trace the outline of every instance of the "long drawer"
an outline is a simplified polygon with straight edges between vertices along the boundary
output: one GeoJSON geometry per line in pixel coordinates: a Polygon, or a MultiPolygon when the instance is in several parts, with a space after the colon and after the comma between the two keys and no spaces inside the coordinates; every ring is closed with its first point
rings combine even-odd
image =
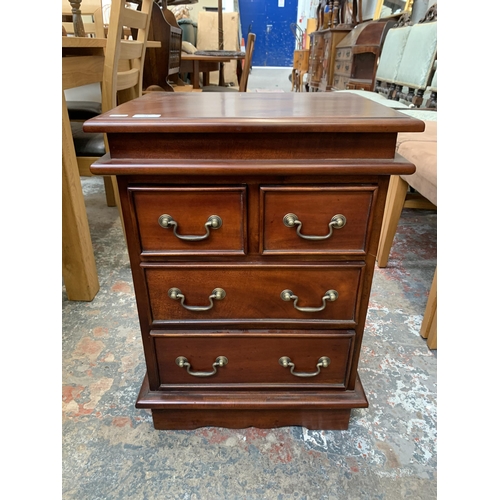
{"type": "Polygon", "coordinates": [[[261,214],[263,233],[261,240],[261,254],[269,254],[366,255],[367,241],[366,235],[376,192],[376,186],[329,186],[313,187],[309,186],[277,187],[261,187],[261,214]]]}
{"type": "Polygon", "coordinates": [[[357,321],[359,290],[365,266],[362,262],[347,264],[319,264],[315,263],[301,264],[236,264],[232,265],[211,263],[143,264],[153,322],[205,321],[216,322],[232,321],[255,322],[288,320],[326,322],[342,322],[353,324],[357,321]]]}
{"type": "Polygon", "coordinates": [[[246,188],[242,186],[216,187],[133,187],[128,190],[133,202],[139,235],[142,255],[168,256],[173,255],[225,255],[244,254],[246,249],[246,188]]]}
{"type": "Polygon", "coordinates": [[[346,330],[334,334],[315,334],[307,337],[293,334],[281,335],[224,334],[214,335],[193,334],[154,336],[155,348],[158,365],[160,384],[165,387],[193,385],[227,387],[244,384],[255,384],[276,387],[280,385],[309,386],[320,383],[323,388],[345,388],[345,383],[350,363],[354,332],[346,330]]]}

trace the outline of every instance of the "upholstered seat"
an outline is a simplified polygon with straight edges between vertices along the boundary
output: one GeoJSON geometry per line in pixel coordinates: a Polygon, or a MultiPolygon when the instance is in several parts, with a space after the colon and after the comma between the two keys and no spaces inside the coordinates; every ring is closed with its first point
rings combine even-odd
{"type": "Polygon", "coordinates": [[[402,175],[401,178],[405,181],[423,196],[437,206],[437,121],[426,121],[426,128],[424,132],[420,133],[402,133],[398,134],[397,145],[397,151],[404,157],[416,165],[417,169],[415,173],[409,176],[402,175]]]}
{"type": "MultiPolygon", "coordinates": [[[[437,111],[413,110],[404,110],[400,112],[425,120],[425,131],[421,133],[398,133],[396,150],[409,161],[415,164],[417,170],[412,175],[392,176],[390,181],[383,221],[377,258],[378,266],[382,268],[387,266],[391,247],[393,242],[401,212],[404,206],[415,208],[437,208],[437,111]],[[422,197],[412,201],[407,200],[409,185],[422,197]]],[[[432,349],[437,349],[437,272],[436,270],[431,288],[420,332],[422,337],[427,339],[428,346],[432,349]]]]}
{"type": "Polygon", "coordinates": [[[363,90],[358,90],[350,89],[348,90],[340,90],[335,92],[339,92],[356,94],[375,102],[379,103],[387,107],[396,108],[398,109],[403,108],[409,108],[409,105],[398,101],[389,99],[385,96],[376,92],[363,90]]]}

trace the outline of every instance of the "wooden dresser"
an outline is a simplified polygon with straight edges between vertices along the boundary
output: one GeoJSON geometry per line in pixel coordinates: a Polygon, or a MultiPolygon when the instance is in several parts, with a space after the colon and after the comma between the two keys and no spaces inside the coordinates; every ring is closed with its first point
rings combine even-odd
{"type": "Polygon", "coordinates": [[[333,84],[334,66],[337,46],[346,36],[350,32],[351,28],[330,28],[316,31],[310,34],[310,46],[309,67],[308,71],[309,77],[309,89],[314,92],[321,91],[328,91],[332,90],[333,84]]]}
{"type": "Polygon", "coordinates": [[[395,20],[389,21],[370,21],[357,25],[342,41],[337,44],[334,67],[333,86],[333,90],[344,90],[350,88],[358,88],[368,90],[373,90],[376,70],[384,39],[387,32],[390,27],[395,24],[395,20]],[[356,86],[357,82],[362,83],[362,87],[356,86]]]}
{"type": "Polygon", "coordinates": [[[233,428],[301,425],[313,429],[347,429],[351,411],[368,405],[357,371],[388,183],[390,175],[412,173],[415,167],[394,152],[398,131],[423,131],[424,123],[355,95],[328,93],[210,93],[151,93],[86,122],[84,130],[108,133],[110,153],[92,166],[93,174],[117,175],[142,336],[147,372],[136,406],[151,409],[156,429],[191,429],[202,426],[219,426],[233,428]]]}

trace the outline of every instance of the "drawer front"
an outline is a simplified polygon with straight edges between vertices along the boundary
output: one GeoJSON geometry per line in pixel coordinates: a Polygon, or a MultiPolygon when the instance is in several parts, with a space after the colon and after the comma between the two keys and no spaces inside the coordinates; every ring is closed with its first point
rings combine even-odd
{"type": "Polygon", "coordinates": [[[350,47],[348,48],[338,48],[336,54],[336,59],[341,60],[347,60],[351,58],[352,50],[350,47]]]}
{"type": "Polygon", "coordinates": [[[351,76],[351,69],[352,65],[351,61],[348,61],[342,64],[341,72],[345,75],[351,76]]]}
{"type": "Polygon", "coordinates": [[[377,188],[373,186],[361,187],[320,187],[261,187],[261,241],[260,250],[262,254],[339,254],[366,255],[368,226],[377,188]],[[290,214],[296,215],[292,218],[284,217],[290,214]],[[341,224],[345,218],[345,226],[341,224]],[[296,232],[300,224],[299,234],[296,232]]]}
{"type": "Polygon", "coordinates": [[[191,188],[171,187],[133,187],[128,189],[133,201],[138,229],[142,255],[202,255],[219,254],[223,255],[244,254],[246,247],[246,190],[244,186],[211,188],[195,187],[191,188]],[[220,219],[213,219],[215,215],[220,219]]]}
{"type": "Polygon", "coordinates": [[[267,265],[245,264],[230,266],[222,264],[176,264],[164,265],[143,264],[149,295],[150,305],[153,322],[209,322],[215,324],[231,322],[246,323],[270,321],[274,323],[288,320],[354,324],[357,316],[357,297],[365,265],[361,262],[351,265],[344,264],[334,265],[308,264],[304,265],[267,265]],[[283,292],[289,289],[293,294],[283,292]],[[326,294],[332,289],[335,293],[326,294]]]}
{"type": "Polygon", "coordinates": [[[229,386],[247,384],[274,386],[308,386],[319,384],[324,388],[331,386],[345,389],[354,335],[352,331],[342,331],[334,336],[326,334],[305,337],[292,334],[279,336],[239,334],[223,334],[211,336],[201,334],[157,336],[154,339],[159,373],[160,383],[165,389],[174,386],[229,386]],[[286,363],[279,360],[283,358],[288,358],[286,363]]]}

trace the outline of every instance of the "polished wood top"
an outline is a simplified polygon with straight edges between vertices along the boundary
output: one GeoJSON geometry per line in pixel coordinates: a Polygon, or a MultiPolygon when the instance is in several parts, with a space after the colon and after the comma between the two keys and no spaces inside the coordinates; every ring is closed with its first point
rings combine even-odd
{"type": "Polygon", "coordinates": [[[346,132],[394,133],[401,132],[422,132],[425,127],[424,122],[359,96],[346,93],[236,93],[151,93],[124,104],[85,123],[84,130],[90,132],[126,133],[130,132],[153,133],[237,133],[346,132]]]}

